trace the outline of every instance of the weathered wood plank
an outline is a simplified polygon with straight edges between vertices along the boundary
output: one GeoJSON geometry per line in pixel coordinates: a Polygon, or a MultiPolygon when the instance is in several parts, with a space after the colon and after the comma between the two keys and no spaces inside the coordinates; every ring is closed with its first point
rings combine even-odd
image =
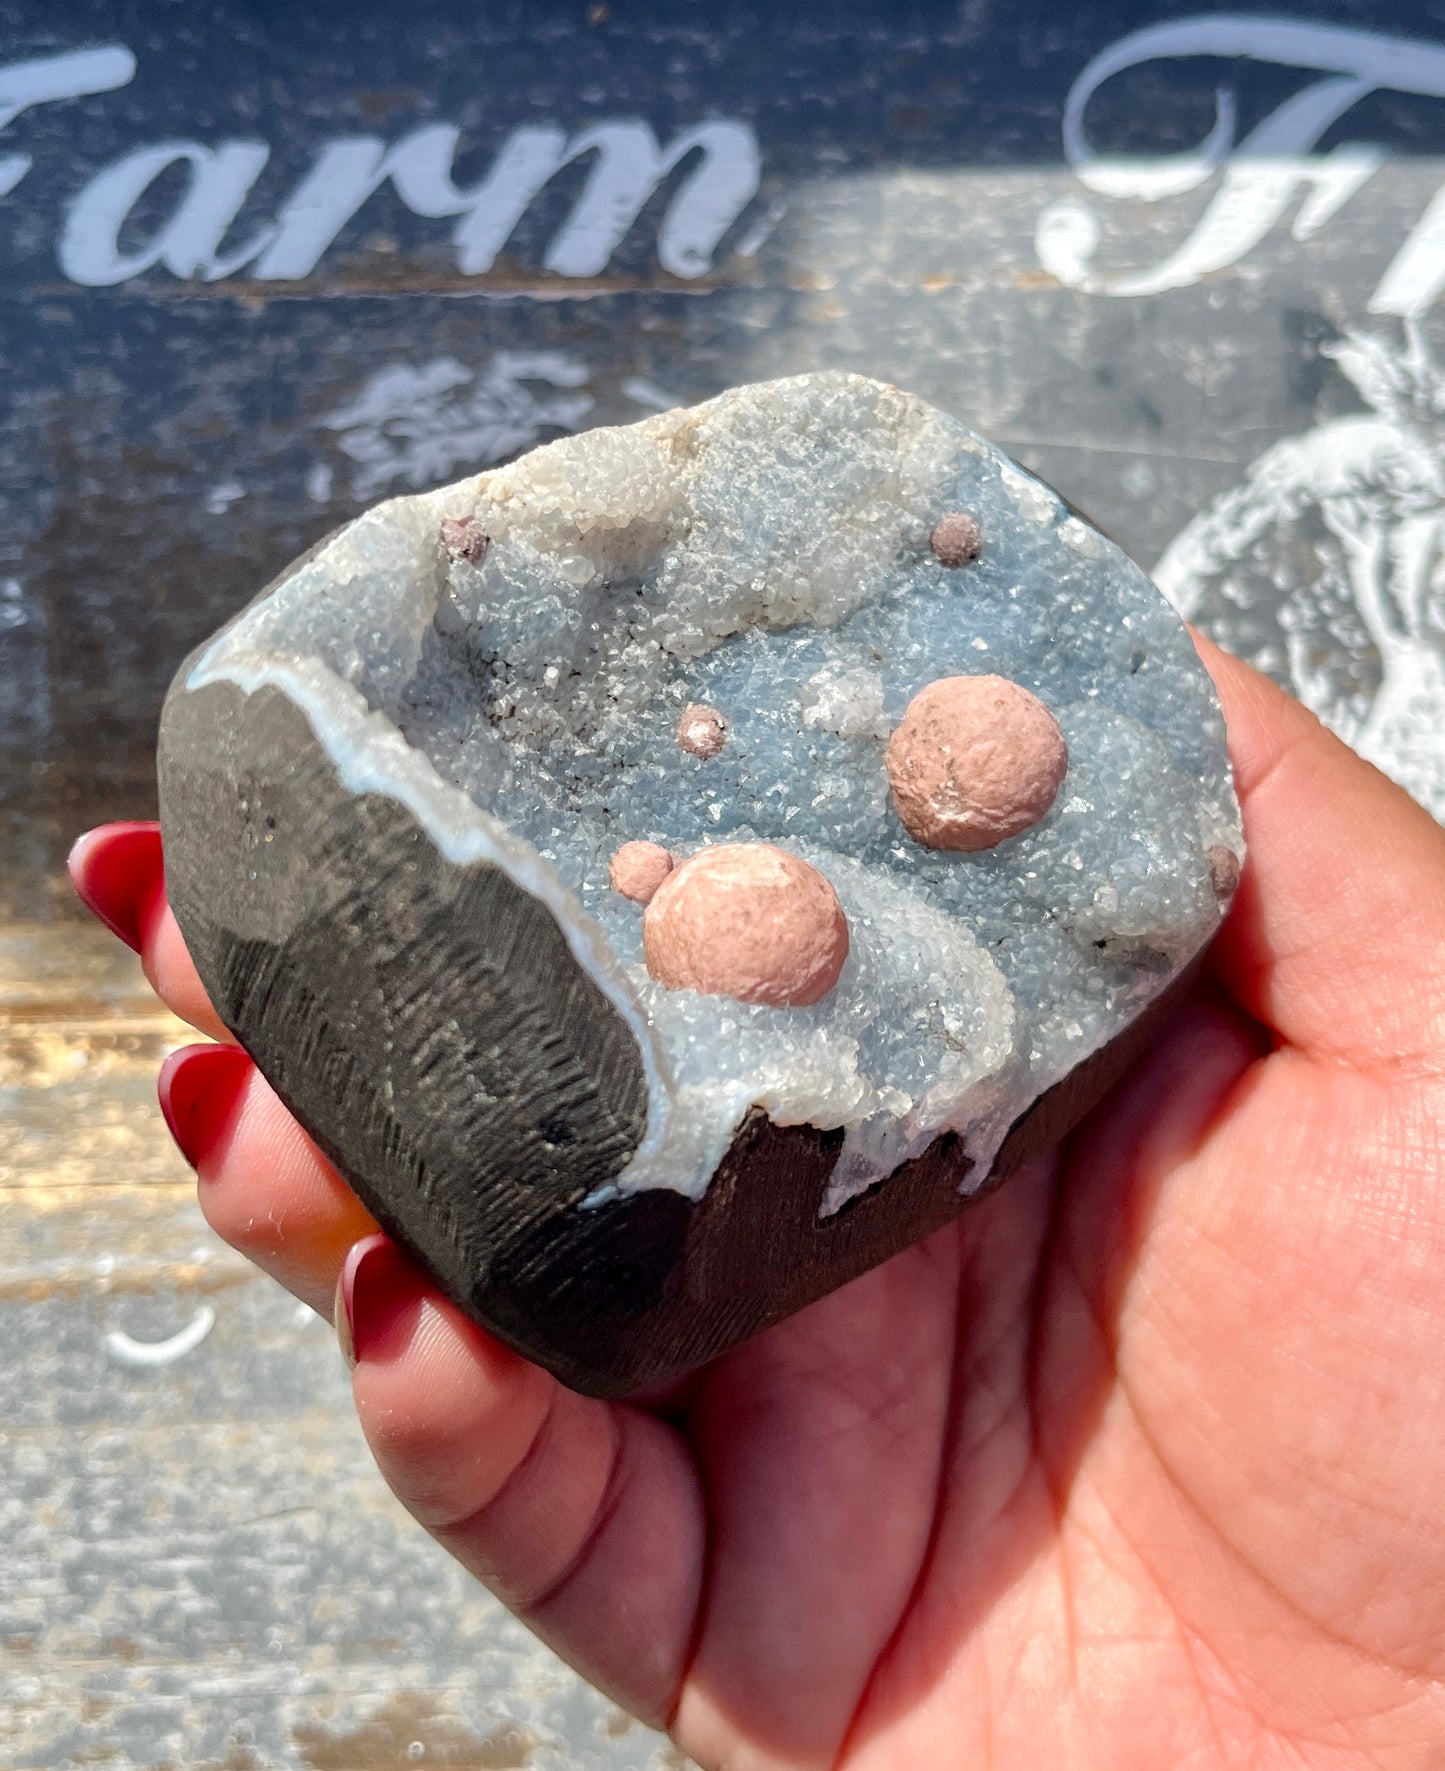
{"type": "Polygon", "coordinates": [[[411,1525],[371,1473],[358,1432],[343,1416],[330,1346],[323,1349],[334,1378],[310,1411],[281,1422],[47,1429],[0,1434],[0,1513],[7,1546],[0,1598],[0,1762],[14,1771],[64,1763],[195,1768],[330,1767],[374,1771],[416,1763],[485,1767],[660,1767],[674,1762],[665,1746],[585,1688],[411,1525]]]}
{"type": "Polygon", "coordinates": [[[659,1771],[683,1761],[577,1680],[425,1537],[383,1489],[353,1419],[345,1373],[329,1326],[213,1238],[197,1207],[194,1178],[168,1139],[154,1100],[154,1070],[166,1051],[194,1035],[155,1004],[135,959],[98,928],[10,923],[0,934],[0,1407],[0,1762],[10,1771],[73,1763],[226,1771],[389,1771],[421,1763],[489,1771],[523,1765],[547,1771],[659,1771]],[[185,1356],[163,1365],[136,1363],[137,1353],[191,1325],[204,1332],[185,1356]]]}
{"type": "Polygon", "coordinates": [[[164,1134],[155,1100],[155,1072],[165,1053],[198,1036],[159,1005],[145,981],[138,960],[94,923],[0,921],[0,1188],[177,1184],[189,1173],[164,1134]]]}

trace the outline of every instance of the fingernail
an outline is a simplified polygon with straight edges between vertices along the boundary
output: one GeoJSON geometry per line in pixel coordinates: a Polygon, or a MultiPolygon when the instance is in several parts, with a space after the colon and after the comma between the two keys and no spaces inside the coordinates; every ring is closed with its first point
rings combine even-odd
{"type": "Polygon", "coordinates": [[[76,893],[98,919],[131,949],[140,951],[145,918],[164,879],[160,827],[153,820],[106,824],[83,834],[71,848],[67,869],[76,893]]]}
{"type": "Polygon", "coordinates": [[[180,1151],[192,1167],[197,1168],[214,1147],[230,1118],[253,1063],[243,1049],[233,1045],[199,1044],[181,1048],[166,1058],[158,1077],[157,1092],[161,1112],[180,1151]]]}
{"type": "Polygon", "coordinates": [[[388,1353],[399,1353],[410,1338],[414,1310],[429,1289],[424,1275],[386,1235],[378,1233],[356,1242],[348,1252],[338,1281],[335,1323],[342,1354],[350,1370],[360,1361],[388,1353]]]}

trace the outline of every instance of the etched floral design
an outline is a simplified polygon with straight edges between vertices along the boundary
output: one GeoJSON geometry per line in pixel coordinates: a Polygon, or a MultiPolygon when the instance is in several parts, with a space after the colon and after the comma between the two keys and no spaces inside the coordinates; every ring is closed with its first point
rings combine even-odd
{"type": "Polygon", "coordinates": [[[1175,538],[1155,568],[1155,579],[1184,615],[1290,688],[1356,750],[1393,776],[1436,815],[1445,819],[1445,373],[1436,367],[1417,322],[1406,322],[1404,344],[1355,330],[1324,348],[1370,408],[1279,441],[1252,464],[1243,483],[1222,494],[1175,538]]]}
{"type": "Polygon", "coordinates": [[[498,351],[482,369],[469,369],[453,357],[440,357],[420,365],[392,364],[371,376],[358,395],[320,420],[325,429],[338,433],[339,448],[356,464],[349,490],[358,500],[369,500],[398,480],[415,489],[443,483],[460,467],[486,468],[540,442],[549,433],[577,430],[596,404],[591,395],[581,391],[591,376],[587,365],[564,353],[498,351]]]}

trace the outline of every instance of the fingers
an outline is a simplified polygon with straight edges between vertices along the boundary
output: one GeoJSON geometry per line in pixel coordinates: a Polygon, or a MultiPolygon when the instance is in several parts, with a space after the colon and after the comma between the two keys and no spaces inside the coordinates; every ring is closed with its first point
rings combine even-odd
{"type": "Polygon", "coordinates": [[[336,1311],[344,1350],[354,1366],[357,1406],[382,1472],[417,1518],[545,1639],[631,1710],[659,1723],[667,1721],[686,1658],[702,1569],[702,1508],[692,1465],[671,1429],[633,1409],[612,1409],[574,1395],[459,1316],[385,1238],[239,1048],[213,1045],[184,1048],[166,1061],[159,1088],[163,1113],[181,1150],[198,1170],[202,1210],[218,1234],[325,1316],[336,1311]]]}
{"type": "Polygon", "coordinates": [[[171,1055],[163,1066],[158,1088],[162,1112],[180,1148],[199,1176],[199,1201],[209,1224],[223,1239],[330,1320],[338,1275],[349,1246],[377,1229],[373,1219],[294,1120],[248,1057],[235,1046],[190,1046],[171,1055]]]}
{"type": "Polygon", "coordinates": [[[328,1317],[345,1267],[337,1326],[354,1365],[357,1406],[384,1475],[423,1524],[560,1652],[632,1711],[665,1722],[687,1653],[702,1567],[702,1511],[692,1465],[669,1427],[631,1408],[613,1410],[574,1395],[459,1316],[385,1238],[244,1054],[233,1046],[193,1046],[172,1055],[161,1072],[161,1106],[179,1146],[199,1172],[201,1208],[219,1235],[328,1317]]]}
{"type": "Polygon", "coordinates": [[[221,1040],[231,1037],[209,1002],[166,899],[160,829],[155,822],[137,821],[101,826],[80,836],[71,851],[67,867],[75,890],[88,907],[116,936],[140,954],[147,978],[167,1007],[199,1030],[221,1040]]]}
{"type": "Polygon", "coordinates": [[[146,927],[154,913],[164,885],[159,827],[155,822],[131,821],[100,826],[79,836],[68,856],[68,870],[74,888],[88,908],[125,944],[139,953],[146,927]]]}
{"type": "Polygon", "coordinates": [[[1247,666],[1196,635],[1196,643],[1223,701],[1249,853],[1239,895],[1214,951],[1215,973],[1247,1012],[1303,1050],[1363,1068],[1393,1065],[1438,1068],[1445,1031],[1445,833],[1410,797],[1330,734],[1311,713],[1247,666]]]}
{"type": "MultiPolygon", "coordinates": [[[[341,1264],[351,1243],[376,1231],[374,1221],[237,1046],[184,1047],[166,1060],[157,1085],[161,1111],[183,1155],[197,1172],[202,1213],[220,1236],[329,1319],[341,1264]]],[[[151,821],[105,825],[82,836],[71,851],[69,870],[78,895],[112,932],[141,954],[147,977],[168,1007],[200,1030],[228,1043],[231,1037],[211,1007],[166,900],[159,826],[151,821]]]]}
{"type": "Polygon", "coordinates": [[[375,1236],[357,1245],[345,1262],[337,1315],[351,1359],[357,1411],[382,1473],[403,1502],[454,1555],[585,1676],[636,1714],[661,1725],[668,1720],[686,1662],[701,1587],[704,1535],[702,1502],[695,1469],[673,1430],[639,1410],[578,1397],[460,1316],[386,1237],[375,1236]]]}
{"type": "Polygon", "coordinates": [[[169,904],[162,898],[157,913],[151,918],[141,950],[142,962],[148,979],[158,995],[173,1012],[199,1030],[223,1041],[231,1041],[233,1037],[211,1005],[185,945],[181,932],[169,904]]]}

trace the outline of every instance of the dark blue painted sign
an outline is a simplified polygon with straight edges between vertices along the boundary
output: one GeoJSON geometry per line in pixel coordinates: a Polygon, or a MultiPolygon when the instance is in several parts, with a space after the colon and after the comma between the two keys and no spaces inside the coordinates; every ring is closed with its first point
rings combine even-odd
{"type": "Polygon", "coordinates": [[[995,436],[1154,566],[1180,604],[1279,677],[1434,807],[1445,812],[1445,600],[1434,567],[1445,474],[1438,429],[1445,388],[1431,349],[1445,260],[1445,9],[1311,4],[1287,9],[1013,4],[759,6],[603,0],[565,5],[135,4],[0,7],[0,251],[5,381],[0,453],[0,799],[8,821],[4,890],[38,904],[62,839],[88,818],[148,809],[154,713],[167,676],[188,647],[316,536],[375,498],[460,476],[556,435],[702,397],[736,381],[839,365],[898,380],[995,436]]]}

